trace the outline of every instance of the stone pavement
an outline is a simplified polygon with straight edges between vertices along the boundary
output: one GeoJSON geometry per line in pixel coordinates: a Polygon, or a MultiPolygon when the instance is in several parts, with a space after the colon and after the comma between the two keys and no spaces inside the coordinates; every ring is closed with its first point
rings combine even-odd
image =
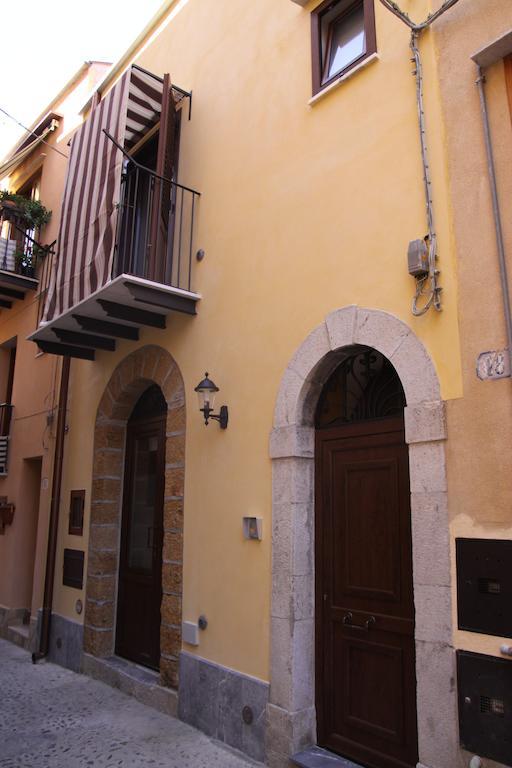
{"type": "Polygon", "coordinates": [[[100,682],[44,661],[33,666],[29,653],[0,639],[0,768],[115,768],[250,768],[259,765],[209,738],[200,732],[178,720],[150,708],[100,682]]]}

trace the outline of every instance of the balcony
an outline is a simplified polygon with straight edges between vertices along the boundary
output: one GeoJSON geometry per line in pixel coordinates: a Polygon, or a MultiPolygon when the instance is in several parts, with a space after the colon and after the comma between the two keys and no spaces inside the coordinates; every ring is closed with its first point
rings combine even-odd
{"type": "Polygon", "coordinates": [[[134,66],[106,98],[117,99],[116,88],[128,88],[128,113],[132,116],[144,93],[149,101],[142,106],[145,120],[152,109],[154,114],[142,135],[130,129],[129,120],[123,136],[115,135],[105,128],[97,132],[86,123],[82,130],[91,134],[87,144],[95,147],[89,158],[88,180],[82,187],[74,169],[86,166],[79,153],[75,162],[73,151],[82,138],[74,136],[67,182],[72,189],[62,214],[57,258],[53,259],[47,279],[47,297],[38,329],[30,337],[44,352],[94,360],[97,350],[115,351],[117,339],[138,340],[141,326],[165,329],[167,314],[174,311],[194,316],[200,296],[192,290],[192,267],[194,251],[194,226],[200,192],[176,182],[174,157],[180,118],[176,115],[176,101],[185,98],[187,92],[169,87],[168,77],[159,78],[134,66]],[[87,189],[88,182],[91,186],[88,196],[72,199],[75,189],[87,189]],[[137,97],[130,106],[130,96],[133,92],[137,97]],[[91,200],[99,201],[95,212],[91,200]],[[104,171],[108,162],[111,178],[104,171]]]}
{"type": "Polygon", "coordinates": [[[6,476],[7,472],[10,432],[10,428],[13,406],[9,403],[0,404],[0,476],[6,476]]]}
{"type": "Polygon", "coordinates": [[[34,239],[35,233],[33,229],[28,229],[18,209],[4,202],[0,204],[0,308],[11,309],[13,300],[23,299],[28,291],[38,291],[39,283],[45,272],[47,257],[53,253],[53,244],[49,246],[43,246],[34,239]]]}

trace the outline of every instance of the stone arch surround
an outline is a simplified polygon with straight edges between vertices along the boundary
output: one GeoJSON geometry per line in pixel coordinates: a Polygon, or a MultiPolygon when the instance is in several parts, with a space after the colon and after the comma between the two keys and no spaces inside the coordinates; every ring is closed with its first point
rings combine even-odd
{"type": "Polygon", "coordinates": [[[99,403],[95,426],[94,448],[84,634],[84,652],[100,658],[114,655],[117,589],[125,442],[127,421],[140,395],[152,384],[157,384],[163,392],[167,405],[164,511],[164,532],[162,582],[160,679],[163,685],[177,688],[181,641],[184,465],[185,445],[185,398],[183,381],[179,368],[170,354],[159,346],[144,346],[124,358],[115,369],[99,403]]]}
{"type": "Polygon", "coordinates": [[[405,428],[409,449],[413,551],[419,765],[434,768],[453,768],[459,761],[454,651],[452,643],[451,584],[446,472],[444,442],[446,438],[445,411],[435,367],[422,343],[405,323],[387,312],[351,306],[331,312],[297,349],[282,378],[276,402],[270,445],[273,484],[271,642],[270,693],[267,716],[266,757],[271,768],[289,767],[289,756],[316,743],[315,679],[314,566],[314,412],[323,384],[340,360],[343,348],[357,343],[375,348],[391,361],[401,380],[406,395],[405,428]]]}

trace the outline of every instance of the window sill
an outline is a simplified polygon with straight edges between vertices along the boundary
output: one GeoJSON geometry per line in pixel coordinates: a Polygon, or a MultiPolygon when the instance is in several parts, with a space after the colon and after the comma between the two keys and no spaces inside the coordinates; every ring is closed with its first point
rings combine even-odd
{"type": "Polygon", "coordinates": [[[308,104],[312,106],[322,99],[334,90],[335,90],[347,80],[364,68],[373,62],[379,59],[379,53],[374,52],[358,64],[339,77],[336,81],[330,84],[321,90],[310,99],[309,99],[308,104]]]}

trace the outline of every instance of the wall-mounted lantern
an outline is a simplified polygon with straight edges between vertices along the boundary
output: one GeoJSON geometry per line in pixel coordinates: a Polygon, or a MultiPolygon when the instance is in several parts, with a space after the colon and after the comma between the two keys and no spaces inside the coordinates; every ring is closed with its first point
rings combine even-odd
{"type": "Polygon", "coordinates": [[[221,429],[226,429],[228,424],[228,407],[225,405],[221,406],[218,414],[213,413],[215,397],[219,389],[208,377],[210,375],[206,371],[205,377],[194,389],[198,393],[199,407],[204,416],[205,424],[208,425],[209,418],[218,421],[221,429]]]}

